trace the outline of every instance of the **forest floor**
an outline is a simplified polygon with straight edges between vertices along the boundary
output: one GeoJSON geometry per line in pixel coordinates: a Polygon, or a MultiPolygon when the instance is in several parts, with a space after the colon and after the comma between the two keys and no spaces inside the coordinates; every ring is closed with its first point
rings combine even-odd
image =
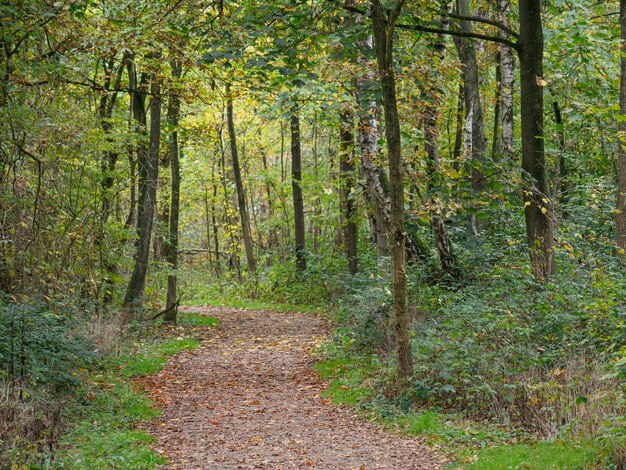
{"type": "Polygon", "coordinates": [[[160,372],[141,380],[141,385],[162,410],[161,416],[146,426],[155,439],[153,450],[166,457],[171,469],[285,469],[300,468],[331,469],[442,469],[443,459],[428,449],[419,439],[390,434],[375,424],[357,417],[348,409],[335,406],[321,395],[326,386],[314,370],[316,348],[326,339],[330,325],[323,317],[309,314],[215,308],[200,308],[192,311],[219,318],[221,326],[208,330],[200,348],[179,354],[170,360],[160,372]]]}

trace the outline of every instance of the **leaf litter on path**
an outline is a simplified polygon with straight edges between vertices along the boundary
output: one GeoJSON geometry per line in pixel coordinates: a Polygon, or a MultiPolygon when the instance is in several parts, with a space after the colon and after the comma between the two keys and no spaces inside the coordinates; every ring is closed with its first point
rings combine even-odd
{"type": "Polygon", "coordinates": [[[354,416],[346,409],[335,406],[321,396],[325,386],[313,369],[315,348],[323,341],[330,327],[323,317],[310,314],[216,308],[197,308],[193,311],[220,318],[221,326],[206,331],[201,348],[191,351],[183,352],[172,358],[160,372],[142,380],[141,385],[163,411],[160,417],[146,426],[155,439],[154,449],[168,459],[170,469],[349,469],[431,470],[442,468],[442,459],[431,451],[418,439],[390,434],[375,424],[354,416]]]}

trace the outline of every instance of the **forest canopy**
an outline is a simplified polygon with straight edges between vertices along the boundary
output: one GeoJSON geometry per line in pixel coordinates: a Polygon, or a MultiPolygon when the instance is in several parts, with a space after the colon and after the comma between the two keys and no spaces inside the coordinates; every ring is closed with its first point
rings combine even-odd
{"type": "MultiPolygon", "coordinates": [[[[618,469],[626,465],[624,406],[626,351],[626,0],[503,0],[408,1],[402,0],[248,0],[66,1],[20,0],[0,4],[0,382],[12,407],[25,405],[26,395],[65,404],[82,386],[79,370],[92,369],[157,324],[176,326],[188,305],[262,305],[318,309],[329,314],[337,328],[324,354],[354,367],[334,378],[343,387],[366,390],[356,403],[397,413],[436,410],[540,439],[592,442],[601,461],[618,469]]],[[[8,417],[0,432],[0,450],[19,449],[21,442],[54,440],[44,426],[35,433],[8,417]]],[[[28,401],[32,413],[53,413],[28,401]]]]}

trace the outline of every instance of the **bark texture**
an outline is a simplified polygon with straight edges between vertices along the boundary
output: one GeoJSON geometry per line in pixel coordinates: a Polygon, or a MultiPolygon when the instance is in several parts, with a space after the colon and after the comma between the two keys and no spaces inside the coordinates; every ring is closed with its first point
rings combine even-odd
{"type": "Polygon", "coordinates": [[[292,168],[291,174],[292,178],[292,192],[294,211],[295,246],[296,266],[299,271],[303,271],[306,269],[305,220],[304,213],[303,196],[301,184],[302,174],[301,149],[300,121],[297,109],[293,109],[290,123],[292,168]]]}
{"type": "Polygon", "coordinates": [[[527,181],[524,191],[526,229],[532,270],[537,280],[542,281],[549,279],[556,269],[553,252],[553,206],[549,200],[549,192],[545,161],[543,101],[543,50],[544,46],[541,11],[541,0],[520,0],[519,5],[520,29],[519,43],[521,99],[522,143],[522,165],[527,181]]]}
{"type": "MultiPolygon", "coordinates": [[[[464,89],[465,111],[465,140],[466,156],[469,169],[470,183],[474,192],[478,193],[484,188],[484,180],[482,169],[487,152],[487,140],[485,134],[484,119],[480,94],[479,70],[476,55],[475,41],[469,38],[455,37],[454,40],[462,67],[462,76],[464,89]]],[[[468,218],[467,234],[469,243],[474,243],[478,236],[478,225],[475,213],[471,213],[468,218]]],[[[459,15],[471,16],[469,0],[457,0],[457,11],[459,15]]],[[[464,33],[471,34],[473,30],[471,21],[465,20],[460,20],[460,28],[464,33]]]]}
{"type": "Polygon", "coordinates": [[[359,55],[357,60],[362,69],[362,75],[356,79],[356,95],[359,108],[357,138],[361,154],[360,170],[366,181],[366,187],[364,193],[367,197],[370,208],[369,218],[373,237],[377,247],[378,257],[388,256],[389,250],[387,236],[387,229],[389,222],[389,201],[387,195],[387,191],[380,176],[384,174],[382,168],[377,168],[374,162],[379,155],[378,140],[379,136],[378,129],[378,107],[372,89],[376,80],[369,57],[373,49],[373,37],[370,35],[359,41],[359,55]]]}
{"type": "MultiPolygon", "coordinates": [[[[166,304],[166,310],[163,317],[164,323],[176,324],[177,318],[177,283],[178,253],[179,222],[180,204],[180,185],[181,181],[180,168],[180,152],[178,136],[178,128],[180,116],[180,99],[176,92],[172,91],[169,98],[167,121],[171,130],[168,141],[168,149],[171,174],[171,194],[169,216],[169,222],[167,240],[165,244],[165,258],[173,272],[168,275],[168,282],[166,304]]],[[[172,77],[175,81],[181,78],[181,65],[176,60],[170,61],[172,72],[172,77]]]]}
{"type": "Polygon", "coordinates": [[[390,180],[390,241],[392,245],[393,317],[398,349],[397,356],[398,373],[401,381],[406,381],[412,374],[413,360],[409,336],[409,319],[407,301],[406,257],[405,249],[406,233],[404,218],[404,192],[400,126],[397,105],[395,79],[393,63],[393,44],[395,24],[403,5],[403,1],[397,1],[391,11],[383,6],[380,0],[371,0],[371,15],[378,68],[383,100],[390,180]]]}
{"type": "MultiPolygon", "coordinates": [[[[137,310],[142,307],[145,282],[149,260],[150,244],[153,225],[153,220],[156,203],[156,196],[158,173],[161,114],[161,101],[158,79],[152,75],[151,80],[150,117],[150,138],[149,149],[148,153],[142,151],[138,152],[139,186],[138,217],[138,238],[134,260],[134,268],[129,281],[124,300],[124,309],[137,310]]],[[[144,148],[140,144],[140,149],[144,148]]]]}
{"type": "MultiPolygon", "coordinates": [[[[476,55],[475,43],[473,39],[467,38],[455,37],[455,43],[462,66],[462,74],[464,90],[466,127],[468,134],[467,148],[471,162],[470,174],[472,188],[477,191],[481,190],[484,185],[484,179],[482,174],[481,167],[487,153],[487,139],[485,135],[485,128],[480,91],[479,70],[476,55]]],[[[469,0],[457,0],[457,10],[459,15],[470,16],[469,0]]],[[[472,34],[472,25],[470,21],[460,20],[460,28],[464,33],[472,34]]]]}
{"type": "Polygon", "coordinates": [[[248,270],[253,273],[256,271],[256,266],[251,235],[249,215],[246,200],[245,190],[243,184],[239,159],[239,153],[236,140],[236,132],[234,122],[234,116],[232,96],[230,94],[230,89],[228,85],[226,89],[227,99],[227,122],[233,170],[237,195],[237,200],[240,217],[244,245],[248,267],[248,270]]]}
{"type": "MultiPolygon", "coordinates": [[[[514,155],[514,110],[513,105],[514,101],[515,73],[515,56],[512,48],[503,44],[499,44],[500,91],[500,121],[502,145],[502,155],[508,158],[514,155]]],[[[511,6],[511,0],[497,0],[496,6],[498,19],[503,24],[508,27],[510,26],[509,18],[511,6]]],[[[498,32],[499,36],[506,39],[510,39],[506,33],[499,29],[498,32]]]]}
{"type": "Polygon", "coordinates": [[[349,272],[354,275],[358,270],[357,243],[358,228],[356,219],[357,215],[357,207],[354,194],[355,184],[354,143],[354,112],[347,106],[341,111],[340,153],[341,193],[341,199],[344,221],[344,245],[348,262],[349,272]]]}
{"type": "MultiPolygon", "coordinates": [[[[424,142],[426,153],[428,157],[428,179],[427,188],[430,195],[435,194],[440,188],[440,151],[438,142],[439,136],[439,125],[442,103],[441,99],[443,92],[437,79],[430,78],[424,90],[426,103],[424,111],[424,142]]],[[[460,274],[449,235],[442,215],[437,203],[437,197],[430,197],[430,222],[433,232],[442,268],[446,273],[455,278],[459,278],[460,274]]],[[[442,61],[445,55],[445,38],[439,35],[432,46],[432,62],[434,68],[442,61]]],[[[447,29],[449,22],[444,19],[441,25],[443,29],[447,29]]]]}

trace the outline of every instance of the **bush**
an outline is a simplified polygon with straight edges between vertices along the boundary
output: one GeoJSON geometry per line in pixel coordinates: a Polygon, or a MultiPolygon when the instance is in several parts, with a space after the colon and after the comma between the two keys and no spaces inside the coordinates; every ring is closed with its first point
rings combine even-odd
{"type": "Polygon", "coordinates": [[[27,303],[4,302],[0,306],[0,360],[1,374],[6,381],[19,383],[25,385],[50,386],[56,391],[77,385],[78,382],[72,372],[79,364],[89,361],[93,354],[93,346],[84,338],[72,332],[77,323],[73,315],[59,312],[59,306],[52,306],[42,301],[34,301],[27,303]]]}
{"type": "Polygon", "coordinates": [[[17,303],[4,298],[0,303],[0,453],[6,461],[0,458],[0,467],[12,461],[29,462],[46,460],[58,437],[63,407],[63,394],[77,386],[79,382],[75,375],[76,367],[83,365],[93,357],[93,350],[89,341],[74,332],[77,325],[72,312],[64,312],[63,305],[40,301],[17,303]]]}

